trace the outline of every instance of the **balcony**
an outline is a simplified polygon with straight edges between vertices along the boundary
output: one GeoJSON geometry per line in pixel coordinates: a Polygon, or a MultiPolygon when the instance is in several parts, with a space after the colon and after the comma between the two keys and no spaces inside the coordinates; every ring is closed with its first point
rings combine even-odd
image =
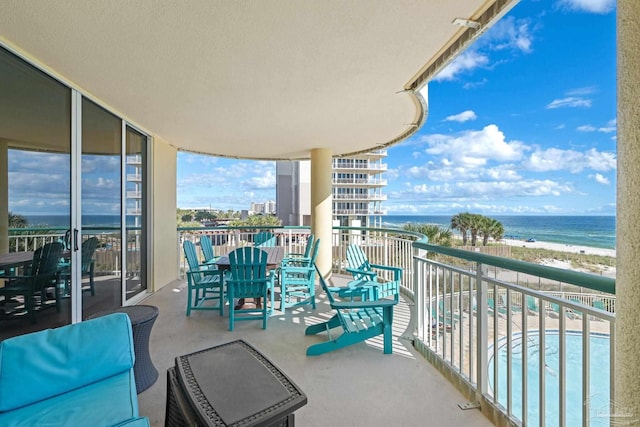
{"type": "Polygon", "coordinates": [[[383,201],[387,200],[387,194],[333,194],[333,201],[383,201]]]}
{"type": "Polygon", "coordinates": [[[336,171],[349,171],[361,173],[364,171],[372,173],[380,173],[386,171],[389,165],[382,163],[360,163],[353,161],[333,161],[333,169],[336,171]]]}
{"type": "Polygon", "coordinates": [[[142,165],[142,156],[140,155],[128,155],[126,158],[126,163],[129,165],[142,165]]]}
{"type": "MultiPolygon", "coordinates": [[[[159,306],[160,314],[151,337],[151,356],[160,372],[166,372],[176,356],[243,337],[266,354],[307,393],[310,403],[295,414],[301,425],[325,425],[328,406],[345,425],[423,425],[426,418],[438,425],[492,425],[478,410],[462,411],[456,405],[471,401],[479,402],[497,424],[522,416],[522,399],[529,405],[527,425],[539,424],[530,415],[539,411],[540,404],[555,408],[560,417],[601,416],[599,396],[607,401],[612,387],[615,340],[616,304],[613,279],[522,262],[480,253],[436,246],[417,241],[421,236],[400,230],[334,227],[332,242],[334,285],[350,280],[346,274],[345,249],[352,242],[363,247],[371,263],[399,266],[404,270],[400,304],[394,309],[393,354],[383,356],[381,338],[374,339],[318,357],[306,357],[306,348],[324,337],[304,335],[304,328],[332,316],[324,295],[318,294],[318,309],[300,308],[274,313],[265,332],[251,321],[238,326],[233,333],[228,332],[228,319],[209,312],[195,312],[188,319],[184,314],[186,295],[184,278],[171,283],[145,299],[144,303],[159,306]],[[564,406],[559,408],[557,396],[550,397],[543,393],[520,393],[540,377],[529,372],[517,377],[524,355],[529,359],[523,366],[546,373],[547,386],[563,395],[564,406]],[[574,338],[607,337],[608,349],[603,353],[592,344],[575,348],[570,343],[574,338]],[[569,376],[576,360],[588,367],[578,380],[569,376]],[[576,395],[568,389],[578,390],[578,401],[589,395],[588,404],[575,404],[576,395]],[[555,350],[545,360],[538,348],[555,350]],[[351,411],[355,395],[360,410],[351,411]],[[380,411],[380,401],[394,409],[380,411]],[[512,372],[511,379],[505,378],[506,371],[512,372]],[[494,365],[494,353],[501,355],[494,365]],[[583,379],[598,378],[599,383],[583,379]]],[[[195,241],[204,233],[213,237],[216,255],[223,254],[252,240],[251,231],[228,227],[177,230],[177,244],[187,239],[195,241]]],[[[162,375],[156,384],[139,396],[141,413],[150,417],[154,426],[163,426],[166,384],[162,375]]],[[[302,252],[309,230],[278,228],[272,230],[285,252],[302,252]]],[[[46,241],[63,238],[63,229],[57,234],[17,234],[9,239],[12,250],[30,250],[46,241]]],[[[110,256],[106,244],[95,261],[107,281],[120,276],[118,259],[110,256]]],[[[111,242],[111,234],[96,234],[105,243],[111,242]]],[[[182,259],[178,271],[187,270],[182,259]]],[[[556,420],[547,420],[547,425],[556,425],[556,420]]]]}
{"type": "Polygon", "coordinates": [[[386,215],[387,211],[383,209],[377,208],[373,208],[369,209],[334,209],[333,211],[334,215],[386,215]]]}
{"type": "Polygon", "coordinates": [[[354,187],[382,187],[387,185],[387,180],[372,176],[368,178],[332,178],[332,184],[337,186],[354,187]]]}
{"type": "Polygon", "coordinates": [[[138,191],[134,190],[132,191],[127,191],[126,193],[126,197],[129,199],[141,199],[142,197],[142,191],[138,191]]]}

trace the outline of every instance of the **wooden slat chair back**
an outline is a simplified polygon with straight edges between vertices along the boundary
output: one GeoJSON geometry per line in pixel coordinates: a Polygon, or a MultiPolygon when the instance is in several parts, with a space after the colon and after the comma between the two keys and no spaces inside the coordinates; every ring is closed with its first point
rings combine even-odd
{"type": "Polygon", "coordinates": [[[330,305],[337,313],[328,321],[306,327],[305,335],[312,335],[327,331],[329,341],[311,345],[307,350],[306,355],[318,355],[345,347],[383,334],[383,354],[392,354],[392,334],[393,306],[397,304],[396,300],[387,299],[371,301],[353,301],[343,302],[336,299],[321,274],[319,274],[321,285],[327,295],[330,305]],[[331,329],[342,327],[342,334],[336,337],[332,336],[331,329]]]}
{"type": "Polygon", "coordinates": [[[277,242],[276,236],[272,233],[267,231],[262,231],[257,233],[254,237],[254,247],[275,247],[277,242]]]}
{"type": "Polygon", "coordinates": [[[93,297],[95,294],[94,273],[95,265],[95,261],[93,257],[98,245],[98,237],[92,237],[85,240],[82,244],[82,252],[81,257],[82,263],[81,270],[82,276],[89,276],[89,286],[86,290],[83,286],[83,291],[89,291],[93,297]]]}
{"type": "Polygon", "coordinates": [[[205,264],[211,264],[216,262],[220,258],[219,256],[215,256],[213,247],[212,242],[210,237],[206,235],[201,235],[200,240],[200,245],[203,255],[205,264]]]}
{"type": "Polygon", "coordinates": [[[398,301],[399,295],[399,291],[402,278],[402,268],[376,264],[371,264],[361,247],[355,244],[350,244],[347,249],[347,260],[348,266],[345,270],[352,274],[355,280],[366,280],[374,282],[378,282],[376,292],[378,298],[392,298],[398,301]],[[392,279],[383,281],[375,270],[391,271],[392,275],[392,279]]]}
{"type": "Polygon", "coordinates": [[[189,267],[187,274],[188,290],[186,315],[190,316],[192,310],[215,310],[219,311],[220,315],[224,314],[225,295],[224,294],[224,271],[203,266],[199,263],[195,246],[192,242],[187,240],[183,244],[183,248],[189,267]],[[217,306],[212,306],[204,303],[208,301],[218,301],[217,306]]]}
{"type": "Polygon", "coordinates": [[[314,234],[310,234],[307,240],[304,253],[287,253],[283,259],[281,263],[282,266],[288,265],[290,263],[304,262],[310,258],[312,250],[314,246],[315,236],[314,234]]]}
{"type": "Polygon", "coordinates": [[[64,246],[63,242],[51,242],[37,249],[34,253],[30,270],[28,275],[12,276],[3,276],[8,282],[4,287],[0,288],[0,295],[5,296],[5,302],[15,297],[23,297],[22,308],[17,308],[8,315],[26,313],[33,323],[37,322],[36,311],[53,306],[48,295],[52,294],[55,299],[55,307],[59,313],[61,309],[61,291],[59,287],[59,271],[58,264],[62,255],[64,246]]]}
{"type": "Polygon", "coordinates": [[[315,263],[318,255],[320,239],[316,239],[313,245],[313,248],[308,258],[299,258],[294,261],[283,262],[280,269],[281,304],[280,308],[283,312],[286,308],[309,304],[315,309],[316,308],[315,293],[315,288],[316,268],[315,263]]]}
{"type": "Polygon", "coordinates": [[[227,282],[228,297],[232,308],[235,303],[235,299],[253,298],[256,302],[256,308],[245,308],[231,309],[229,319],[229,330],[233,332],[235,321],[246,320],[255,320],[262,319],[262,326],[265,330],[267,326],[267,320],[271,313],[274,305],[274,273],[267,273],[267,264],[268,254],[259,248],[251,247],[243,247],[235,250],[229,254],[230,272],[227,282]],[[267,299],[271,295],[270,306],[268,308],[267,299]]]}

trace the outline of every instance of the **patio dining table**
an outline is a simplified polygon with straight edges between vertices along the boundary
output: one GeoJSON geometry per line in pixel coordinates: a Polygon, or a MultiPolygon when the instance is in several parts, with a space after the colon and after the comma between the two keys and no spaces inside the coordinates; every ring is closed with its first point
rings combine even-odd
{"type": "Polygon", "coordinates": [[[27,266],[32,262],[34,251],[25,251],[21,252],[15,252],[4,254],[0,254],[0,271],[4,271],[9,270],[13,268],[23,267],[27,266]]]}
{"type": "MultiPolygon", "coordinates": [[[[260,249],[267,253],[267,270],[273,270],[279,267],[284,257],[284,247],[261,247],[260,249]]],[[[229,253],[219,258],[215,263],[220,270],[229,270],[230,266],[229,253]]],[[[240,298],[234,309],[240,309],[244,303],[244,299],[240,298]]],[[[255,303],[259,306],[261,304],[260,297],[255,303]]]]}

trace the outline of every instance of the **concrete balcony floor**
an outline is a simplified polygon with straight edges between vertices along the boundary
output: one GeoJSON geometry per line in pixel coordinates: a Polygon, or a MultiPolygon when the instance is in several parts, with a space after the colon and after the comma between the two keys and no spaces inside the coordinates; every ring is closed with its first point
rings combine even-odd
{"type": "MultiPolygon", "coordinates": [[[[287,309],[286,314],[278,311],[270,318],[267,329],[262,331],[260,321],[250,321],[237,323],[233,332],[228,331],[228,316],[220,317],[216,311],[197,311],[186,317],[186,281],[176,281],[150,296],[141,303],[158,306],[160,312],[151,334],[150,351],[153,362],[160,374],[157,382],[138,396],[141,415],[148,416],[153,427],[164,426],[167,369],[174,365],[175,357],[241,338],[258,349],[295,382],[307,396],[308,404],[295,412],[297,425],[312,427],[339,426],[419,426],[428,425],[451,426],[492,426],[491,422],[476,409],[462,411],[457,405],[468,400],[413,348],[409,339],[403,338],[412,332],[411,318],[413,308],[403,301],[394,309],[393,340],[393,354],[383,355],[382,340],[377,338],[319,356],[308,357],[305,353],[308,346],[326,339],[326,334],[304,336],[305,326],[327,320],[333,314],[323,292],[319,292],[317,308],[313,311],[309,306],[287,309]]],[[[337,285],[349,278],[334,276],[333,283],[337,285]]],[[[250,381],[242,372],[238,372],[238,381],[250,381]]]]}

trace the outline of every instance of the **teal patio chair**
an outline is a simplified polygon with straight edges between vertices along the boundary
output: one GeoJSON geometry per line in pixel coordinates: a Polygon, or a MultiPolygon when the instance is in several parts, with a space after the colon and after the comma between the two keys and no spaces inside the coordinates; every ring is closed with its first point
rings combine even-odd
{"type": "Polygon", "coordinates": [[[314,243],[315,238],[314,234],[310,234],[307,240],[304,253],[287,253],[283,259],[281,263],[282,267],[291,263],[308,263],[309,258],[311,257],[311,253],[314,243]]]}
{"type": "Polygon", "coordinates": [[[530,314],[539,314],[540,311],[538,306],[534,297],[527,295],[526,298],[527,304],[527,308],[530,314]]]}
{"type": "Polygon", "coordinates": [[[229,330],[233,332],[235,321],[244,320],[262,320],[262,328],[266,330],[268,318],[274,308],[274,290],[275,272],[267,272],[267,253],[259,248],[251,247],[243,247],[235,250],[229,254],[230,272],[227,282],[227,291],[231,308],[229,318],[229,330]],[[234,307],[236,299],[245,299],[252,298],[256,301],[256,308],[234,307]],[[268,307],[267,300],[270,294],[270,307],[268,307]]]}
{"type": "Polygon", "coordinates": [[[313,248],[308,258],[299,258],[295,261],[283,261],[279,273],[279,281],[281,289],[281,301],[280,308],[283,312],[286,308],[309,304],[315,309],[316,308],[315,295],[315,287],[316,271],[315,262],[318,254],[320,238],[313,243],[313,248]]]}
{"type": "Polygon", "coordinates": [[[0,290],[0,296],[4,297],[3,303],[6,307],[15,304],[15,308],[6,314],[13,316],[26,314],[33,324],[37,322],[36,312],[44,309],[55,305],[57,311],[61,312],[61,290],[59,286],[60,273],[58,265],[59,261],[62,256],[64,244],[60,242],[52,242],[45,245],[34,252],[31,267],[28,275],[8,276],[2,276],[8,282],[0,290]]]}
{"type": "Polygon", "coordinates": [[[200,246],[203,254],[204,260],[204,265],[210,265],[215,263],[220,257],[214,255],[213,245],[210,237],[206,235],[201,235],[200,240],[200,246]]]}
{"type": "Polygon", "coordinates": [[[377,294],[379,298],[393,297],[398,302],[400,284],[402,277],[402,268],[376,264],[371,264],[367,258],[361,247],[355,244],[350,244],[347,249],[347,260],[348,266],[345,270],[352,274],[355,280],[366,280],[383,284],[378,286],[377,294]],[[381,270],[393,272],[393,279],[388,281],[379,280],[378,273],[374,270],[381,270]]]}
{"type": "Polygon", "coordinates": [[[221,270],[214,269],[201,265],[198,260],[195,246],[192,242],[187,240],[182,244],[189,268],[187,275],[188,286],[186,315],[190,316],[192,310],[218,310],[221,316],[224,314],[225,297],[224,288],[224,272],[221,270]],[[217,306],[205,305],[206,301],[218,301],[217,306]]]}
{"type": "Polygon", "coordinates": [[[277,242],[277,238],[273,233],[266,231],[262,231],[257,233],[254,237],[254,247],[275,247],[277,242]]]}
{"type": "MultiPolygon", "coordinates": [[[[89,286],[82,286],[82,290],[90,292],[92,296],[95,296],[95,284],[94,279],[95,261],[93,258],[99,242],[97,237],[92,237],[87,239],[82,243],[81,252],[81,277],[89,277],[89,286]]],[[[61,271],[61,282],[63,285],[62,295],[67,297],[70,296],[70,270],[70,264],[67,260],[59,263],[59,267],[61,271]]]]}

